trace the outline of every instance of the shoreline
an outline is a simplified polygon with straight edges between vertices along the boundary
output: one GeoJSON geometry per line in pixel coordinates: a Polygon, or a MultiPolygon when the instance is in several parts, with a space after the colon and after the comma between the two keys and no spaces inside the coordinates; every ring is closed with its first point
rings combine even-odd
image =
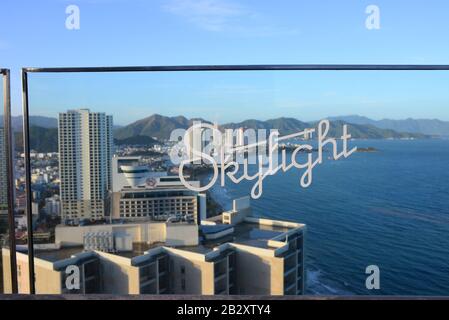
{"type": "MultiPolygon", "coordinates": [[[[206,217],[208,218],[216,216],[222,214],[225,210],[221,203],[214,198],[213,193],[211,189],[210,189],[205,192],[206,194],[206,217]]],[[[189,169],[189,173],[192,179],[200,181],[200,185],[204,185],[207,179],[213,170],[210,168],[204,167],[195,168],[189,169]]]]}

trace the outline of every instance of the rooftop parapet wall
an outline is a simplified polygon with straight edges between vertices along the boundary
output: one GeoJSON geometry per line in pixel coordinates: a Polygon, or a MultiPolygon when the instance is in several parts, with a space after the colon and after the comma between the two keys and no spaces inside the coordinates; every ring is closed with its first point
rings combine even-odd
{"type": "Polygon", "coordinates": [[[84,241],[84,235],[93,232],[111,232],[114,236],[128,234],[131,238],[133,243],[137,242],[150,244],[157,243],[163,243],[169,246],[187,246],[198,245],[198,227],[196,224],[182,223],[147,222],[142,223],[124,224],[116,224],[81,226],[74,227],[70,226],[57,226],[55,233],[55,242],[63,246],[76,246],[83,245],[84,241]]]}

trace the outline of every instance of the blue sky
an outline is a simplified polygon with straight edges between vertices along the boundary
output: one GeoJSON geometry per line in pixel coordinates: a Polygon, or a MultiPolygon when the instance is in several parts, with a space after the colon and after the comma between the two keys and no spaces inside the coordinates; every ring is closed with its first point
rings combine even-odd
{"type": "MultiPolygon", "coordinates": [[[[155,65],[244,64],[449,64],[448,18],[449,2],[445,0],[413,1],[395,0],[300,1],[204,0],[70,0],[29,0],[2,0],[0,4],[2,15],[0,22],[0,65],[12,69],[13,114],[20,113],[21,98],[20,67],[155,65]],[[380,7],[381,30],[367,30],[365,8],[371,3],[380,7]],[[67,30],[65,7],[75,3],[80,9],[80,30],[67,30]]],[[[50,114],[67,107],[90,107],[94,109],[106,109],[118,114],[115,121],[125,123],[154,112],[172,115],[182,114],[226,121],[242,118],[266,118],[282,115],[308,119],[329,115],[357,113],[376,118],[395,118],[416,117],[449,119],[448,76],[438,73],[388,73],[384,74],[362,73],[355,75],[278,73],[234,75],[126,75],[100,75],[89,78],[74,75],[61,78],[53,76],[33,76],[29,86],[34,85],[31,106],[31,114],[50,114]],[[110,87],[120,83],[121,92],[110,87]],[[136,84],[138,78],[149,83],[136,84]],[[176,88],[176,95],[168,89],[172,86],[176,88]]]]}

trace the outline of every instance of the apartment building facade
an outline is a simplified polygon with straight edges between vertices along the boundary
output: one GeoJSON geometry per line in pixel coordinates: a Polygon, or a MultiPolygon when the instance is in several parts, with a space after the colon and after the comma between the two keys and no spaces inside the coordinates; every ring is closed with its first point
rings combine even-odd
{"type": "MultiPolygon", "coordinates": [[[[66,236],[65,241],[70,238],[72,242],[70,247],[58,251],[37,253],[35,258],[36,270],[36,293],[81,293],[145,294],[228,295],[238,294],[273,295],[299,295],[304,293],[304,247],[305,225],[290,222],[256,218],[249,215],[250,209],[235,205],[238,211],[233,213],[240,215],[240,221],[234,224],[220,223],[209,223],[206,228],[192,224],[166,223],[165,229],[158,222],[153,226],[148,225],[141,230],[139,225],[118,225],[110,232],[115,233],[121,228],[128,228],[127,233],[132,234],[134,243],[145,243],[148,249],[143,251],[109,253],[97,251],[84,251],[72,248],[77,237],[82,237],[82,232],[90,232],[92,227],[65,227],[73,236],[66,236]],[[71,265],[77,266],[80,271],[80,285],[78,290],[68,290],[66,284],[66,268],[71,265]]],[[[27,273],[27,253],[17,253],[23,270],[20,274],[21,289],[26,291],[27,273]]],[[[4,249],[3,259],[7,259],[8,249],[4,249]]],[[[5,282],[5,290],[10,287],[5,282]]],[[[8,279],[7,272],[4,279],[8,279]]]]}
{"type": "Polygon", "coordinates": [[[90,112],[87,108],[78,110],[71,110],[59,114],[58,124],[59,150],[59,166],[60,178],[61,214],[63,219],[86,219],[99,220],[109,214],[109,197],[108,192],[112,185],[111,165],[113,150],[113,138],[112,134],[113,122],[112,117],[100,112],[90,112]]]}

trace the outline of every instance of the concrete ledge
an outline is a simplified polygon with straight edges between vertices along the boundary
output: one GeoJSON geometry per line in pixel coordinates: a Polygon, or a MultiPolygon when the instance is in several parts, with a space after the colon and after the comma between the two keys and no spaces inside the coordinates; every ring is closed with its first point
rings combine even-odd
{"type": "Polygon", "coordinates": [[[387,300],[391,301],[412,300],[416,301],[421,300],[444,300],[449,301],[449,297],[435,296],[317,296],[313,295],[293,296],[256,296],[252,295],[244,296],[240,295],[222,296],[213,295],[209,296],[201,295],[109,295],[99,294],[79,295],[75,294],[63,295],[28,295],[22,294],[16,295],[6,294],[0,294],[0,300],[258,300],[316,300],[340,300],[344,301],[351,300],[362,300],[366,301],[373,300],[387,300]]]}

